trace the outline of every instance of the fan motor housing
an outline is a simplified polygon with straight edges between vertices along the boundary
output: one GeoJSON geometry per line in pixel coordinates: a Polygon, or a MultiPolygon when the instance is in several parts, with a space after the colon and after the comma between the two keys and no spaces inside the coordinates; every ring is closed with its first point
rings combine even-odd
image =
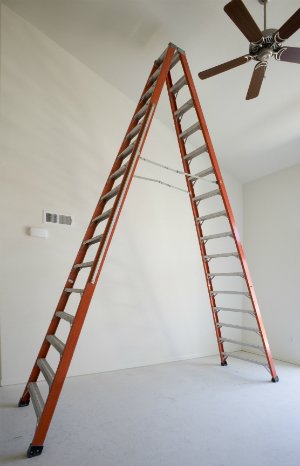
{"type": "Polygon", "coordinates": [[[249,50],[250,55],[257,61],[266,61],[279,51],[282,45],[275,40],[275,35],[277,31],[276,29],[267,29],[262,32],[263,39],[258,43],[250,43],[249,50]]]}

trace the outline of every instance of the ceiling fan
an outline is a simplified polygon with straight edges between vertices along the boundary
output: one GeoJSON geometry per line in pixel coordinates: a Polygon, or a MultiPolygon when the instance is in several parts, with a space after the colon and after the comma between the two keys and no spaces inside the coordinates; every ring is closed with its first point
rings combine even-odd
{"type": "Polygon", "coordinates": [[[273,56],[276,60],[295,63],[300,63],[300,48],[283,46],[283,42],[295,33],[300,27],[300,8],[278,29],[267,29],[266,22],[268,0],[258,0],[264,7],[264,30],[261,31],[244,4],[242,0],[232,0],[224,6],[224,10],[231,19],[250,42],[249,49],[249,53],[240,57],[201,72],[198,74],[201,79],[206,79],[213,76],[254,60],[258,62],[255,66],[247,94],[246,101],[258,97],[269,59],[273,56]]]}

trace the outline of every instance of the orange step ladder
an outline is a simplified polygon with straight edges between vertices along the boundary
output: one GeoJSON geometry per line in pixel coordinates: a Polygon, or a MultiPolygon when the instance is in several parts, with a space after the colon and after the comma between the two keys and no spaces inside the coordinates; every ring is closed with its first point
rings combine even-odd
{"type": "Polygon", "coordinates": [[[37,424],[33,439],[27,451],[28,458],[42,454],[44,443],[76,346],[94,292],[120,215],[144,145],[164,84],[166,83],[192,210],[202,258],[221,362],[222,367],[226,365],[228,358],[236,358],[259,364],[267,368],[271,375],[271,380],[276,383],[278,379],[248,268],[225,187],[184,51],[171,43],[161,56],[155,61],[119,151],[115,160],[64,287],[57,306],[19,403],[20,407],[28,406],[31,398],[37,417],[37,424]],[[249,301],[249,310],[224,307],[218,303],[218,298],[224,294],[246,296],[249,301]],[[222,335],[226,328],[254,332],[259,340],[259,344],[248,344],[222,335]],[[215,280],[226,280],[226,277],[240,277],[245,283],[245,291],[215,289],[215,280]],[[260,353],[265,358],[256,360],[231,353],[225,350],[226,343],[245,347],[260,353]],[[211,244],[223,237],[230,237],[232,242],[230,251],[214,253],[207,251],[207,241],[211,244]],[[253,324],[249,326],[236,325],[227,321],[226,317],[234,313],[246,313],[252,317],[253,324]],[[206,226],[223,217],[227,223],[227,230],[207,235],[205,231],[206,226]],[[204,143],[188,153],[187,144],[188,137],[197,132],[201,132],[204,143]],[[72,293],[78,293],[82,296],[75,313],[70,314],[65,311],[68,300],[72,293]],[[60,360],[55,371],[49,364],[46,358],[51,346],[60,354],[60,360]],[[66,342],[61,341],[55,334],[64,320],[71,325],[66,342]],[[209,176],[213,177],[214,189],[198,194],[195,189],[209,176]],[[209,202],[218,196],[220,207],[203,216],[202,203],[209,202]],[[208,165],[205,169],[197,173],[192,172],[194,160],[206,157],[208,165]],[[90,270],[84,288],[76,288],[76,281],[81,271],[86,268],[90,270]],[[195,116],[195,123],[183,130],[182,121],[184,114],[193,111],[195,116]],[[49,386],[48,398],[43,399],[38,383],[40,375],[46,380],[49,386]],[[177,96],[186,85],[190,99],[178,107],[177,96]],[[86,253],[92,245],[97,245],[93,261],[85,261],[86,253]],[[228,271],[226,261],[233,257],[236,260],[238,271],[228,271]],[[181,67],[183,75],[173,84],[172,75],[174,67],[181,67]],[[211,265],[219,261],[225,267],[225,271],[215,271],[211,265]]]}

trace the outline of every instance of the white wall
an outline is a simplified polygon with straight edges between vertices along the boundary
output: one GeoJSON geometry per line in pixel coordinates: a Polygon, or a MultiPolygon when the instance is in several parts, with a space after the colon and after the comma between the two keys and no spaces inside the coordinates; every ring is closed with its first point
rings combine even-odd
{"type": "MultiPolygon", "coordinates": [[[[300,355],[299,338],[300,330],[299,307],[300,259],[300,217],[299,213],[300,197],[300,164],[290,168],[265,177],[245,185],[244,194],[244,226],[245,248],[251,272],[274,358],[300,365],[300,355]]],[[[250,342],[250,336],[248,331],[245,337],[250,342]]]]}
{"type": "MultiPolygon", "coordinates": [[[[48,325],[72,262],[135,107],[134,103],[48,38],[4,6],[2,12],[2,124],[4,131],[0,176],[0,191],[2,223],[1,242],[2,384],[18,383],[26,380],[48,325]],[[43,208],[73,215],[75,220],[73,227],[49,226],[49,240],[34,239],[27,234],[28,226],[42,226],[43,208]]],[[[155,363],[218,353],[189,201],[184,193],[135,180],[132,186],[83,330],[70,373],[75,375],[155,363]]],[[[155,119],[145,147],[144,155],[180,168],[176,135],[155,119]]],[[[242,187],[231,176],[224,175],[237,217],[238,225],[242,226],[242,187]]],[[[175,184],[184,186],[184,181],[158,172],[155,168],[139,166],[139,173],[162,177],[175,184]]],[[[130,67],[124,73],[124,79],[130,79],[130,67]]],[[[148,74],[146,69],[137,97],[148,74]]]]}

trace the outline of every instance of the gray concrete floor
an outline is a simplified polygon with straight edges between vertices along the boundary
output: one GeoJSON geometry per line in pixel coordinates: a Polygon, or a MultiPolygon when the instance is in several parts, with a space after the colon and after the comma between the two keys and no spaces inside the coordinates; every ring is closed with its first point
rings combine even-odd
{"type": "Polygon", "coordinates": [[[1,388],[1,434],[0,439],[1,465],[52,465],[145,466],[300,466],[300,367],[277,362],[280,383],[271,384],[269,374],[261,367],[236,360],[226,367],[220,367],[217,356],[72,378],[67,380],[46,440],[43,455],[27,460],[24,454],[31,440],[35,424],[33,407],[17,408],[16,405],[23,387],[17,385],[1,388]]]}

